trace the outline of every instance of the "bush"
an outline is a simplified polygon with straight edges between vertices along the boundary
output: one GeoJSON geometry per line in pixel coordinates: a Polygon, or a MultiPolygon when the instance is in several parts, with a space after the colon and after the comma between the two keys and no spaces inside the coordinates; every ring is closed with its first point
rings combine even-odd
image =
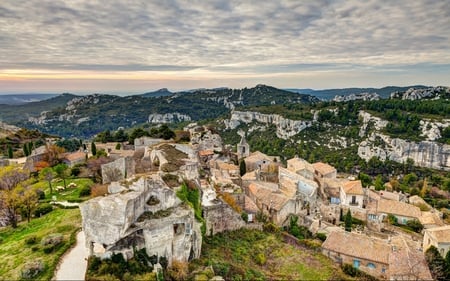
{"type": "Polygon", "coordinates": [[[39,189],[38,190],[37,188],[36,193],[38,197],[38,200],[41,200],[45,199],[45,192],[43,190],[39,189]]]}
{"type": "Polygon", "coordinates": [[[25,240],[25,242],[28,246],[29,245],[35,244],[37,241],[37,236],[35,235],[33,235],[29,237],[25,240]]]}
{"type": "Polygon", "coordinates": [[[40,260],[35,261],[27,262],[24,266],[21,271],[21,277],[24,279],[35,279],[44,269],[44,263],[40,260]]]}
{"type": "Polygon", "coordinates": [[[325,241],[327,237],[325,233],[316,233],[316,236],[319,240],[324,241],[325,241]]]}
{"type": "Polygon", "coordinates": [[[80,190],[79,196],[82,197],[91,195],[91,188],[88,186],[83,186],[80,190]]]}
{"type": "Polygon", "coordinates": [[[267,259],[264,253],[260,253],[255,256],[255,261],[258,265],[262,265],[261,266],[266,264],[267,260],[267,259]]]}
{"type": "Polygon", "coordinates": [[[41,203],[37,208],[34,213],[35,217],[41,217],[41,216],[51,212],[53,210],[53,206],[51,204],[47,203],[41,203]]]}
{"type": "Polygon", "coordinates": [[[352,266],[353,265],[347,264],[343,264],[342,267],[343,272],[348,275],[354,277],[356,277],[357,273],[357,269],[352,266]]]}

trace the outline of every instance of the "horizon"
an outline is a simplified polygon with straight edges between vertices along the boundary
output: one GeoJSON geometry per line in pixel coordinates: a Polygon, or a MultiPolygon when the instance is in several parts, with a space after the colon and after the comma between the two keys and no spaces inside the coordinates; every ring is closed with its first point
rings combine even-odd
{"type": "Polygon", "coordinates": [[[2,49],[0,60],[0,88],[5,95],[32,92],[57,94],[67,92],[82,95],[96,93],[131,95],[166,88],[176,92],[187,89],[228,87],[241,88],[264,84],[280,88],[322,89],[361,88],[380,88],[389,85],[403,86],[422,85],[449,86],[450,82],[450,1],[444,1],[348,1],[328,0],[310,2],[282,1],[247,2],[218,0],[214,1],[164,2],[132,0],[125,4],[121,1],[110,1],[106,4],[97,1],[55,2],[50,0],[17,2],[13,0],[5,0],[0,3],[0,42],[2,49]]]}
{"type": "MultiPolygon", "coordinates": [[[[245,86],[241,88],[234,88],[225,86],[208,88],[202,87],[190,89],[172,90],[166,87],[140,92],[136,92],[132,93],[128,92],[102,92],[98,91],[90,92],[70,92],[66,91],[60,92],[41,92],[37,91],[33,92],[0,92],[0,96],[5,96],[9,95],[13,96],[28,95],[56,95],[69,94],[82,96],[98,94],[103,95],[130,96],[137,95],[141,95],[154,92],[165,89],[172,93],[188,92],[198,90],[208,90],[225,88],[226,89],[234,89],[234,90],[246,88],[253,88],[260,84],[250,86],[245,86]]],[[[293,90],[302,90],[323,91],[332,90],[355,89],[381,89],[389,87],[437,87],[441,86],[446,87],[450,87],[443,85],[423,85],[419,84],[401,85],[388,85],[380,87],[372,87],[368,86],[360,87],[329,88],[317,89],[310,88],[292,87],[285,87],[279,88],[272,85],[262,84],[263,85],[276,88],[282,90],[288,91],[293,90]]]]}

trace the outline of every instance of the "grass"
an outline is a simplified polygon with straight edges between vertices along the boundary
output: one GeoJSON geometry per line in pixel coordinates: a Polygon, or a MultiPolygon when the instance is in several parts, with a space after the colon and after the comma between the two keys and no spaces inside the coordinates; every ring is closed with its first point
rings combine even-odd
{"type": "Polygon", "coordinates": [[[216,275],[220,275],[227,280],[319,280],[342,279],[349,279],[336,264],[320,253],[312,250],[299,249],[282,241],[278,235],[254,230],[241,229],[241,230],[219,234],[211,238],[205,238],[202,247],[202,254],[200,258],[192,263],[190,268],[190,272],[197,271],[208,266],[212,266],[216,275]]]}
{"type": "Polygon", "coordinates": [[[66,179],[66,183],[67,187],[71,182],[77,184],[76,188],[68,188],[62,191],[57,191],[56,188],[58,186],[64,186],[63,180],[59,180],[52,183],[53,194],[50,194],[50,189],[47,181],[43,181],[38,182],[33,185],[33,188],[40,189],[44,191],[46,200],[51,200],[52,196],[56,196],[57,201],[69,201],[75,202],[87,200],[91,197],[89,196],[80,197],[80,192],[83,187],[87,186],[92,187],[93,183],[91,179],[83,178],[76,178],[74,179],[66,179]]]}
{"type": "Polygon", "coordinates": [[[0,261],[0,280],[15,280],[20,279],[23,266],[29,261],[41,260],[45,263],[44,271],[36,277],[40,280],[50,280],[53,276],[56,267],[60,258],[75,242],[76,233],[81,226],[81,217],[79,209],[56,209],[40,218],[33,219],[30,223],[25,222],[21,222],[16,229],[9,227],[0,229],[0,261]],[[64,237],[62,245],[52,252],[48,254],[44,253],[42,244],[40,245],[41,239],[52,233],[60,233],[64,237]],[[36,235],[36,244],[26,244],[26,239],[36,235]]]}

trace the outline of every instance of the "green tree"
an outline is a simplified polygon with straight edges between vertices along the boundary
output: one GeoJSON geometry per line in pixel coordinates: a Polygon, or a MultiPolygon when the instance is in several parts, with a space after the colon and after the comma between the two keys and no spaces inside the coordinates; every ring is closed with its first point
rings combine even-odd
{"type": "Polygon", "coordinates": [[[360,172],[358,177],[361,182],[363,186],[363,187],[367,187],[371,185],[372,181],[371,177],[368,175],[362,172],[360,172]]]}
{"type": "Polygon", "coordinates": [[[374,183],[375,189],[379,191],[379,190],[383,190],[385,189],[383,179],[382,181],[382,177],[381,175],[377,175],[377,177],[375,179],[374,183]]]}
{"type": "Polygon", "coordinates": [[[350,209],[349,208],[346,214],[344,219],[345,231],[351,232],[352,226],[352,217],[350,209]]]}
{"type": "Polygon", "coordinates": [[[121,144],[119,143],[117,143],[115,147],[116,150],[120,150],[121,148],[121,144]]]}
{"type": "Polygon", "coordinates": [[[63,163],[57,165],[53,168],[59,178],[63,179],[64,187],[64,188],[68,187],[66,185],[66,179],[68,176],[68,172],[69,170],[67,165],[63,163]]]}
{"type": "Polygon", "coordinates": [[[8,158],[12,159],[13,157],[13,150],[11,146],[12,145],[8,145],[7,151],[8,153],[8,158]]]}
{"type": "Polygon", "coordinates": [[[93,156],[96,156],[97,155],[97,151],[96,147],[95,142],[91,142],[91,152],[93,156]]]}
{"type": "Polygon", "coordinates": [[[24,211],[26,215],[28,223],[30,222],[32,213],[33,213],[36,208],[38,204],[38,196],[35,190],[34,190],[30,187],[28,187],[21,191],[21,198],[22,208],[24,211]]]}
{"type": "Polygon", "coordinates": [[[51,167],[47,167],[43,169],[42,169],[39,174],[39,178],[48,182],[49,187],[50,191],[50,195],[53,194],[52,185],[52,180],[55,178],[56,174],[51,167]]]}
{"type": "Polygon", "coordinates": [[[441,281],[448,280],[446,274],[447,269],[446,265],[446,261],[444,259],[440,254],[438,250],[435,246],[431,246],[426,250],[425,254],[425,258],[431,272],[433,279],[436,280],[441,281]]]}
{"type": "Polygon", "coordinates": [[[245,175],[246,171],[246,164],[244,159],[241,159],[239,163],[239,167],[240,175],[241,176],[245,175]]]}
{"type": "Polygon", "coordinates": [[[29,149],[27,143],[24,143],[23,146],[23,151],[25,156],[29,156],[30,154],[29,149]]]}

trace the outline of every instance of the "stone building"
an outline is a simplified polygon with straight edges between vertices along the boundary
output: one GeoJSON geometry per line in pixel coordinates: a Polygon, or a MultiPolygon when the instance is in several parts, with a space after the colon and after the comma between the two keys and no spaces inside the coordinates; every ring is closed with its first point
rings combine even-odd
{"type": "Polygon", "coordinates": [[[246,140],[244,135],[243,135],[240,141],[237,145],[237,151],[238,159],[241,159],[249,156],[250,152],[250,147],[246,140]]]}
{"type": "Polygon", "coordinates": [[[200,223],[196,221],[193,209],[181,202],[176,195],[175,191],[171,189],[161,180],[156,176],[152,177],[144,177],[122,182],[122,189],[117,190],[121,192],[102,197],[97,197],[80,204],[82,219],[82,225],[86,238],[86,244],[90,251],[90,255],[95,255],[105,259],[115,253],[122,253],[126,259],[132,258],[134,249],[140,249],[144,248],[149,256],[155,255],[159,257],[166,257],[171,265],[172,260],[187,261],[200,256],[202,236],[200,229],[200,223]]]}
{"type": "Polygon", "coordinates": [[[435,228],[425,229],[424,233],[423,244],[423,251],[425,252],[431,245],[436,247],[444,259],[448,251],[449,253],[450,247],[450,226],[448,225],[444,226],[435,228]]]}

